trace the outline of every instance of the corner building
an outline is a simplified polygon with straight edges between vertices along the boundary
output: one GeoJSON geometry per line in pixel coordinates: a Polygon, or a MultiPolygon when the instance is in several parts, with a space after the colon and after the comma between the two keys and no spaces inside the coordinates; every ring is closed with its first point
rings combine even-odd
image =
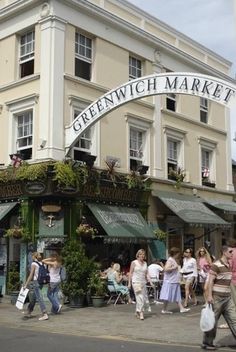
{"type": "Polygon", "coordinates": [[[58,192],[53,189],[49,167],[47,171],[47,180],[33,185],[27,182],[0,182],[0,285],[5,289],[7,270],[12,262],[19,266],[21,279],[25,278],[28,252],[36,248],[47,254],[52,250],[60,249],[67,237],[73,236],[83,216],[89,224],[98,229],[99,236],[94,240],[85,239],[88,254],[99,253],[98,260],[108,258],[112,252],[115,258],[126,247],[132,259],[139,246],[147,248],[149,256],[163,258],[170,247],[177,246],[183,249],[190,245],[194,250],[207,243],[212,253],[217,256],[222,242],[233,235],[236,209],[232,176],[229,109],[205,98],[174,93],[150,96],[132,101],[109,113],[85,132],[76,142],[67,154],[65,147],[65,129],[85,108],[107,92],[133,79],[154,74],[176,72],[200,73],[222,79],[234,85],[235,81],[229,75],[231,63],[225,59],[124,0],[55,0],[47,1],[33,0],[23,1],[0,0],[0,155],[1,171],[5,170],[10,163],[9,155],[18,155],[30,165],[71,159],[76,164],[86,164],[103,174],[117,172],[122,175],[129,175],[131,170],[152,182],[151,189],[123,189],[120,183],[114,187],[113,181],[101,183],[99,192],[88,186],[81,191],[58,192]],[[26,243],[16,238],[4,238],[5,231],[15,226],[20,221],[27,225],[32,239],[26,243]],[[153,231],[159,228],[167,234],[165,246],[158,240],[153,240],[153,231]]]}

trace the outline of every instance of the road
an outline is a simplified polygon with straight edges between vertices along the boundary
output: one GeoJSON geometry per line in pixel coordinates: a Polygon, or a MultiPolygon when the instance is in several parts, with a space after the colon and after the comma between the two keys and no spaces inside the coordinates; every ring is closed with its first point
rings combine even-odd
{"type": "MultiPolygon", "coordinates": [[[[69,335],[65,335],[54,333],[47,333],[45,332],[11,328],[0,326],[0,349],[4,352],[11,352],[15,351],[20,352],[51,352],[53,351],[60,352],[135,352],[190,352],[201,351],[199,347],[193,346],[194,347],[172,344],[151,343],[145,342],[139,342],[110,338],[97,338],[69,335]]],[[[219,351],[232,351],[232,349],[224,348],[219,351]]]]}

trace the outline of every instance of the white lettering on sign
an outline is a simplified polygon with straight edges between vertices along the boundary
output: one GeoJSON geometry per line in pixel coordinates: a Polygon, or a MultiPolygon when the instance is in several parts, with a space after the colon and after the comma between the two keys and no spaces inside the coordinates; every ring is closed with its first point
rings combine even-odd
{"type": "Polygon", "coordinates": [[[135,214],[109,211],[98,210],[98,213],[104,222],[105,224],[118,223],[124,223],[141,226],[144,227],[144,225],[138,216],[138,215],[135,214]]]}
{"type": "Polygon", "coordinates": [[[130,81],[110,91],[91,104],[77,116],[71,125],[66,128],[65,144],[67,149],[72,147],[76,143],[80,136],[84,133],[86,129],[90,127],[109,112],[130,101],[139,99],[147,96],[171,93],[193,95],[206,98],[214,101],[229,107],[235,102],[236,92],[236,86],[225,81],[210,76],[191,73],[179,73],[173,72],[171,73],[155,74],[130,81]]]}

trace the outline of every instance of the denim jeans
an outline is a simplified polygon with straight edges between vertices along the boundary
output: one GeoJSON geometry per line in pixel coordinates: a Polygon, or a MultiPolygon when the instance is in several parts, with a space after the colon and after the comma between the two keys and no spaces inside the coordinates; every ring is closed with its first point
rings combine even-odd
{"type": "Polygon", "coordinates": [[[221,315],[223,315],[235,339],[236,337],[236,312],[235,307],[232,300],[230,296],[226,297],[222,297],[214,295],[214,299],[213,310],[214,310],[216,323],[213,329],[209,331],[204,333],[203,338],[203,344],[210,345],[212,345],[216,335],[218,321],[221,315]]]}
{"type": "Polygon", "coordinates": [[[48,287],[47,296],[51,303],[52,304],[52,308],[51,309],[52,313],[57,313],[60,305],[60,301],[58,297],[59,288],[60,286],[60,282],[55,282],[51,283],[50,283],[48,287]]]}
{"type": "Polygon", "coordinates": [[[30,314],[34,309],[36,302],[38,302],[39,303],[41,312],[44,313],[46,312],[46,307],[44,302],[43,299],[41,290],[42,288],[39,284],[37,280],[36,281],[32,281],[30,284],[29,301],[30,301],[27,309],[30,314]]]}

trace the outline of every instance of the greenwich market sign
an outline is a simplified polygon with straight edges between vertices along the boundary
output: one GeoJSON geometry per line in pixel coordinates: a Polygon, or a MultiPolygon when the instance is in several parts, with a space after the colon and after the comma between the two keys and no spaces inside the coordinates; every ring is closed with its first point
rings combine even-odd
{"type": "Polygon", "coordinates": [[[148,96],[170,93],[192,95],[202,97],[224,105],[229,107],[235,104],[236,90],[236,86],[225,81],[206,75],[190,73],[179,73],[173,72],[171,73],[156,74],[139,78],[128,82],[108,92],[91,104],[79,114],[70,126],[66,127],[66,148],[69,149],[76,143],[80,136],[84,133],[86,129],[90,127],[108,113],[126,103],[148,96]]]}

